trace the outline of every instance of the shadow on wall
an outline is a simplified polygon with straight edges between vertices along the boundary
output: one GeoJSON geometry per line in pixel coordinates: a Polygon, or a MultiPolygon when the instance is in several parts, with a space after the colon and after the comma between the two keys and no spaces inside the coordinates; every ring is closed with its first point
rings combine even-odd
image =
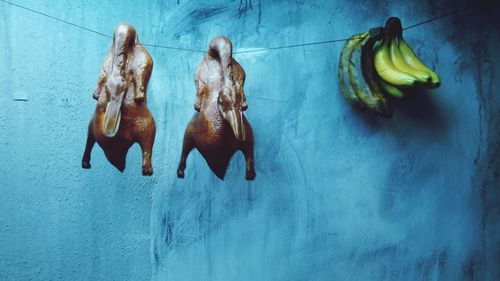
{"type": "Polygon", "coordinates": [[[403,140],[410,138],[412,134],[420,134],[423,132],[428,135],[431,135],[437,139],[447,133],[451,125],[443,113],[442,105],[436,102],[432,97],[437,93],[424,89],[416,89],[408,92],[408,96],[403,100],[391,97],[387,97],[394,109],[394,117],[390,120],[380,117],[369,111],[359,112],[353,112],[353,115],[366,125],[369,130],[374,132],[383,130],[397,138],[403,140]],[[406,130],[410,128],[413,130],[406,130]]]}
{"type": "Polygon", "coordinates": [[[402,102],[397,102],[395,107],[399,109],[399,113],[411,120],[417,125],[428,128],[431,130],[439,129],[444,134],[447,130],[449,125],[442,113],[444,110],[440,107],[441,105],[433,100],[432,96],[436,94],[435,91],[431,91],[426,89],[416,89],[409,93],[406,101],[402,102]]]}

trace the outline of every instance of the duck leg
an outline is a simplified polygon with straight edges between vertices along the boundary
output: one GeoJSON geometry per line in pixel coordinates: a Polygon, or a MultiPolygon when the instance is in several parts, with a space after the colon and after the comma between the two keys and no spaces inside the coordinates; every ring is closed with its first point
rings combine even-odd
{"type": "Polygon", "coordinates": [[[183,142],[183,147],[181,155],[181,157],[178,168],[177,173],[178,178],[184,178],[184,170],[186,167],[186,161],[189,154],[194,147],[191,134],[190,135],[189,128],[186,131],[183,142]]]}
{"type": "Polygon", "coordinates": [[[153,124],[148,126],[149,130],[145,130],[142,134],[141,141],[140,139],[139,145],[141,146],[142,152],[142,175],[145,176],[150,176],[153,174],[153,170],[151,161],[152,155],[152,150],[154,142],[155,136],[155,128],[154,121],[151,120],[153,124]]]}
{"type": "Polygon", "coordinates": [[[245,123],[247,137],[245,143],[242,145],[241,150],[243,153],[245,157],[246,161],[246,174],[245,179],[248,180],[254,180],[256,176],[254,165],[254,152],[253,135],[252,130],[245,118],[245,123]]]}
{"type": "Polygon", "coordinates": [[[93,133],[93,119],[91,119],[88,128],[86,144],[84,152],[82,159],[82,168],[86,169],[90,169],[91,167],[90,163],[91,157],[91,152],[94,145],[96,141],[95,140],[93,133]]]}

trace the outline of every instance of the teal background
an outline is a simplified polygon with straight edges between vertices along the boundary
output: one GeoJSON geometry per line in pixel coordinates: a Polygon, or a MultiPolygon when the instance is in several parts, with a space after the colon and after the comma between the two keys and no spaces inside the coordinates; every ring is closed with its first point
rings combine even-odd
{"type": "Polygon", "coordinates": [[[231,39],[236,50],[240,50],[343,38],[383,24],[388,16],[399,16],[405,26],[458,9],[468,12],[410,29],[403,34],[424,62],[441,74],[442,86],[437,90],[420,92],[404,101],[392,100],[396,111],[391,121],[351,110],[340,95],[337,80],[337,63],[342,42],[235,56],[247,73],[246,90],[249,108],[245,114],[254,128],[257,179],[253,182],[244,181],[244,161],[240,152],[234,156],[224,182],[214,177],[197,151],[188,158],[185,180],[175,178],[184,130],[193,113],[195,91],[193,76],[201,54],[148,47],[155,64],[148,92],[148,105],[156,120],[157,133],[153,156],[154,176],[141,177],[140,149],[136,144],[128,154],[126,171],[122,174],[108,163],[98,145],[93,149],[91,170],[79,167],[86,139],[86,127],[96,105],[91,95],[96,85],[99,68],[112,40],[0,2],[0,261],[0,280],[342,280],[500,280],[500,231],[499,156],[500,109],[498,5],[464,7],[473,3],[450,1],[294,1],[239,0],[189,1],[16,0],[17,3],[110,35],[120,21],[134,25],[142,42],[205,50],[211,38],[222,33],[231,39]]]}

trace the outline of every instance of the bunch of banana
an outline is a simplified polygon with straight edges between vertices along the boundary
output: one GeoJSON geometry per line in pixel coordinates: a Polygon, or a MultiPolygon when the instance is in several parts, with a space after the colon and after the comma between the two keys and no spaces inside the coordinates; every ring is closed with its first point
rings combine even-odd
{"type": "Polygon", "coordinates": [[[439,76],[433,71],[426,67],[415,54],[411,48],[404,39],[402,35],[402,27],[400,18],[392,17],[387,20],[385,27],[385,34],[382,40],[375,48],[375,67],[377,75],[381,78],[380,83],[381,87],[389,94],[400,98],[405,96],[404,92],[406,88],[417,86],[423,86],[429,88],[437,88],[440,84],[439,76]]]}
{"type": "Polygon", "coordinates": [[[383,28],[375,28],[367,32],[350,37],[346,42],[341,52],[338,69],[338,76],[340,83],[340,88],[342,93],[349,104],[356,109],[361,110],[367,108],[384,117],[392,118],[392,108],[382,93],[374,67],[374,54],[373,49],[375,44],[379,39],[383,33],[383,28]]]}
{"type": "Polygon", "coordinates": [[[358,110],[368,109],[384,117],[392,118],[392,108],[383,93],[387,93],[395,97],[401,98],[405,96],[405,88],[420,86],[435,88],[440,85],[440,80],[438,75],[423,64],[418,58],[403,38],[401,22],[398,18],[392,17],[387,20],[385,28],[374,28],[367,32],[350,37],[346,42],[341,51],[338,68],[338,77],[341,91],[344,97],[351,106],[358,110]]]}

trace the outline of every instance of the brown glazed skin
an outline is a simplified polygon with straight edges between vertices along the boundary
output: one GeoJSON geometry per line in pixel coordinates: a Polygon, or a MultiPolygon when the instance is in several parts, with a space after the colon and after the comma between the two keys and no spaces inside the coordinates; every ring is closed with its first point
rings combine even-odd
{"type": "Polygon", "coordinates": [[[102,65],[97,87],[93,94],[93,98],[97,100],[97,104],[95,112],[89,123],[87,140],[82,162],[82,166],[85,170],[90,168],[91,151],[96,141],[102,148],[109,162],[122,172],[125,168],[125,161],[128,150],[135,143],[139,143],[142,150],[142,174],[149,176],[153,174],[153,169],[151,164],[152,150],[155,137],[155,122],[147,107],[146,93],[153,66],[152,58],[147,51],[139,42],[135,29],[127,24],[121,24],[116,27],[113,39],[113,43],[102,65]],[[118,118],[113,118],[112,110],[108,110],[110,104],[115,106],[118,118]],[[108,124],[112,132],[106,131],[108,124]],[[111,121],[118,121],[116,125],[111,121]]]}
{"type": "Polygon", "coordinates": [[[220,36],[214,38],[210,43],[208,51],[199,65],[195,75],[195,82],[197,94],[194,106],[197,111],[188,125],[185,132],[182,153],[177,173],[179,178],[183,178],[187,156],[194,147],[202,154],[211,169],[220,179],[224,179],[228,164],[233,154],[238,150],[242,151],[246,160],[246,180],[253,180],[255,176],[253,153],[253,137],[252,128],[243,114],[247,107],[244,91],[245,73],[236,60],[232,58],[232,45],[228,38],[220,36]]]}

